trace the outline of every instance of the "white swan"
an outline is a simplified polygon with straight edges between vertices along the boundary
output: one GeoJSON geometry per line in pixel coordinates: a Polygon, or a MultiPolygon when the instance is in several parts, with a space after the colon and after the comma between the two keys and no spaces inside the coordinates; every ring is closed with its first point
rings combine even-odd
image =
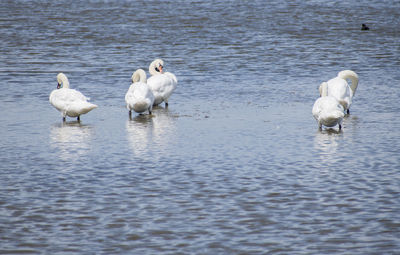
{"type": "MultiPolygon", "coordinates": [[[[340,103],[348,115],[350,112],[350,106],[352,103],[352,98],[354,97],[358,84],[359,79],[357,74],[353,71],[349,70],[345,70],[338,73],[337,77],[333,78],[328,81],[328,95],[336,98],[340,103]],[[351,85],[348,84],[347,79],[351,79],[351,85]]],[[[321,93],[321,86],[320,88],[320,95],[321,93]]]]}
{"type": "Polygon", "coordinates": [[[152,108],[154,101],[154,96],[151,90],[145,81],[147,80],[145,71],[142,69],[138,69],[133,73],[132,78],[132,83],[129,88],[125,96],[125,101],[127,105],[127,109],[129,110],[129,116],[131,116],[131,111],[133,110],[138,113],[142,113],[148,110],[151,115],[152,108]]]}
{"type": "Polygon", "coordinates": [[[339,131],[343,127],[341,126],[344,115],[344,109],[343,107],[336,98],[332,96],[328,96],[329,92],[329,86],[327,82],[323,82],[320,86],[321,97],[316,100],[314,104],[312,109],[312,113],[314,117],[317,121],[320,129],[322,129],[322,126],[331,127],[335,127],[333,126],[339,125],[339,131]]]}
{"type": "Polygon", "coordinates": [[[156,59],[150,64],[149,68],[149,72],[152,76],[147,80],[147,83],[153,92],[155,98],[154,105],[158,105],[164,101],[166,108],[168,105],[168,100],[171,95],[176,88],[177,84],[177,79],[175,75],[169,72],[163,72],[163,66],[164,64],[162,59],[156,59]]]}
{"type": "Polygon", "coordinates": [[[49,97],[50,103],[59,111],[60,111],[64,121],[66,120],[66,116],[73,117],[77,117],[78,122],[80,119],[80,115],[85,114],[94,109],[98,106],[89,102],[88,103],[89,98],[84,96],[82,93],[74,89],[69,89],[69,82],[67,76],[60,72],[57,76],[57,83],[58,81],[57,89],[52,91],[49,97]]]}

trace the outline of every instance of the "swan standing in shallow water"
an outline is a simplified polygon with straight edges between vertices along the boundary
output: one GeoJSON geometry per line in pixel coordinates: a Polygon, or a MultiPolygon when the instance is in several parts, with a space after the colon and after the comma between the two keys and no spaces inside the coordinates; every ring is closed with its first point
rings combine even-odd
{"type": "Polygon", "coordinates": [[[175,75],[169,72],[163,72],[163,68],[164,64],[162,59],[156,59],[150,64],[149,68],[149,72],[152,76],[147,80],[147,83],[153,92],[155,98],[154,105],[158,105],[164,101],[166,108],[168,105],[168,100],[171,95],[175,89],[177,85],[177,79],[175,75]]]}
{"type": "MultiPolygon", "coordinates": [[[[349,114],[350,112],[350,106],[352,102],[352,98],[354,97],[358,84],[359,79],[357,74],[353,71],[349,70],[345,70],[338,73],[337,77],[333,78],[328,81],[328,96],[332,96],[336,98],[343,107],[345,111],[349,114]],[[351,85],[348,84],[347,79],[351,79],[351,85]]],[[[321,86],[320,88],[320,95],[321,93],[321,86]]]]}
{"type": "Polygon", "coordinates": [[[341,125],[344,115],[344,108],[335,97],[329,95],[329,86],[327,82],[323,82],[320,86],[321,97],[316,100],[313,106],[312,113],[314,117],[317,121],[320,129],[322,129],[322,126],[331,127],[338,125],[340,131],[342,127],[341,125]]]}
{"type": "Polygon", "coordinates": [[[57,76],[57,83],[58,81],[57,89],[52,91],[49,97],[50,103],[59,111],[60,111],[64,121],[66,120],[66,116],[73,117],[77,117],[78,122],[80,119],[80,115],[85,114],[94,109],[98,106],[89,102],[88,103],[89,98],[84,96],[82,93],[74,89],[69,89],[69,82],[67,76],[60,72],[57,76]]]}
{"type": "Polygon", "coordinates": [[[129,110],[129,116],[131,116],[132,109],[133,110],[138,113],[142,113],[148,110],[151,115],[152,108],[154,101],[154,96],[151,90],[145,81],[147,80],[145,71],[142,69],[138,69],[133,73],[132,78],[132,83],[129,88],[125,96],[125,100],[127,105],[127,109],[129,110]]]}

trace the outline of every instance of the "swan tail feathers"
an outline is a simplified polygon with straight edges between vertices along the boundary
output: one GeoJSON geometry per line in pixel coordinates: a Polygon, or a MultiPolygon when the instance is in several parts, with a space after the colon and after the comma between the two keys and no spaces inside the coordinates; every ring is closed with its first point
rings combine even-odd
{"type": "Polygon", "coordinates": [[[84,102],[86,103],[78,104],[73,106],[71,105],[70,109],[67,110],[69,111],[79,113],[79,115],[81,114],[85,114],[98,107],[97,105],[88,102],[84,102]]]}
{"type": "Polygon", "coordinates": [[[149,102],[143,101],[139,101],[141,102],[138,102],[133,106],[133,110],[138,113],[140,113],[144,112],[149,109],[149,102]]]}
{"type": "Polygon", "coordinates": [[[337,119],[342,119],[345,115],[343,111],[336,111],[333,113],[333,117],[337,119]]]}

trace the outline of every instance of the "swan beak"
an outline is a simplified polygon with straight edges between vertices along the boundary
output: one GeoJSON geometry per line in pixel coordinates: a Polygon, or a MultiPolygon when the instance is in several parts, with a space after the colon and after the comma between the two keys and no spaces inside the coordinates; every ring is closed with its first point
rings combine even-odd
{"type": "Polygon", "coordinates": [[[159,73],[163,73],[163,66],[160,64],[158,68],[156,68],[156,71],[161,72],[159,73]]]}
{"type": "Polygon", "coordinates": [[[57,88],[58,90],[61,86],[62,85],[58,83],[57,86],[57,88]]]}

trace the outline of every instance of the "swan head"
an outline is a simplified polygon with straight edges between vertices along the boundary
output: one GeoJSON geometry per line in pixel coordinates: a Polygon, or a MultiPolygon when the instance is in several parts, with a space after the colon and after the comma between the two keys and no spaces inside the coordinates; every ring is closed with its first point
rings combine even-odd
{"type": "Polygon", "coordinates": [[[155,59],[150,65],[149,68],[149,72],[151,75],[155,75],[163,73],[163,68],[164,64],[163,60],[159,59],[155,59]]]}
{"type": "Polygon", "coordinates": [[[66,75],[62,73],[59,73],[57,76],[57,80],[58,86],[57,84],[57,89],[62,88],[69,88],[69,83],[68,79],[66,75]]]}
{"type": "Polygon", "coordinates": [[[131,79],[132,79],[132,83],[139,82],[139,81],[145,83],[147,82],[147,79],[145,71],[142,69],[138,69],[132,74],[131,79]]]}
{"type": "Polygon", "coordinates": [[[328,94],[328,83],[326,82],[322,82],[319,87],[319,92],[321,97],[327,96],[328,94]]]}

